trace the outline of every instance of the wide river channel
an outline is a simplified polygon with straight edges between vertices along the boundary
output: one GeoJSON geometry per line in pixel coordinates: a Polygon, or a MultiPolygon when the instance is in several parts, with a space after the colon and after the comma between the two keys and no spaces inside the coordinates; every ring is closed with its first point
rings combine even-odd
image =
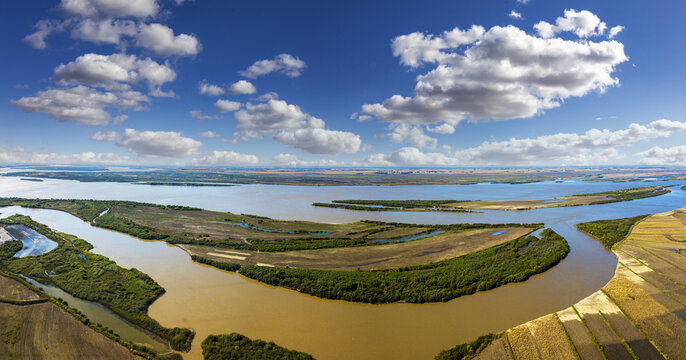
{"type": "Polygon", "coordinates": [[[24,181],[13,177],[0,177],[0,197],[68,198],[135,201],[192,206],[213,210],[255,214],[274,218],[335,222],[345,222],[367,219],[416,223],[458,223],[462,222],[523,223],[542,222],[566,238],[571,248],[570,255],[556,267],[523,283],[509,285],[442,303],[372,305],[320,299],[293,291],[262,284],[239,275],[194,263],[183,250],[160,241],[145,241],[95,227],[63,212],[14,207],[0,209],[3,217],[15,213],[28,215],[56,230],[77,235],[93,244],[96,252],[108,257],[124,267],[134,267],[148,274],[168,291],[150,307],[149,315],[167,327],[189,327],[197,332],[191,352],[185,358],[202,359],[200,342],[208,335],[235,332],[309,353],[319,359],[430,359],[440,351],[490,332],[497,332],[569,306],[602,287],[613,275],[616,258],[596,241],[576,231],[573,225],[578,222],[633,216],[667,211],[686,206],[686,192],[674,186],[671,193],[657,197],[612,204],[519,211],[491,211],[479,213],[411,212],[359,212],[310,206],[314,202],[324,202],[336,199],[458,199],[462,200],[537,199],[658,184],[684,185],[677,181],[661,182],[587,183],[580,181],[503,185],[489,184],[469,185],[323,187],[260,185],[245,185],[226,187],[190,187],[156,186],[115,183],[81,183],[74,181],[48,180],[41,182],[24,181]]]}

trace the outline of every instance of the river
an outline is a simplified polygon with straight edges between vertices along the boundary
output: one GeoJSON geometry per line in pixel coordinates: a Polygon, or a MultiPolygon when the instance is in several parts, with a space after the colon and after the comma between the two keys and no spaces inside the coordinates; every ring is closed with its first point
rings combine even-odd
{"type": "Polygon", "coordinates": [[[579,222],[660,212],[686,206],[686,192],[674,187],[672,193],[657,197],[612,204],[519,211],[491,211],[480,213],[404,212],[362,212],[312,207],[311,202],[325,202],[336,199],[537,199],[657,184],[681,184],[677,182],[584,183],[579,181],[559,183],[553,182],[511,185],[481,184],[477,185],[322,187],[262,185],[245,185],[229,187],[181,187],[47,180],[43,182],[29,182],[10,177],[0,177],[0,196],[128,200],[200,207],[213,210],[255,214],[274,218],[337,222],[371,219],[420,223],[503,222],[543,222],[567,239],[570,245],[570,255],[556,267],[523,283],[507,285],[493,290],[459,298],[446,303],[368,305],[320,299],[293,291],[265,285],[238,275],[191,262],[189,256],[178,248],[156,241],[145,241],[94,227],[68,214],[55,211],[13,207],[1,209],[2,216],[18,213],[28,215],[56,230],[77,235],[93,244],[96,252],[106,256],[125,267],[135,267],[152,277],[168,291],[150,307],[149,315],[169,327],[180,326],[193,328],[198,332],[188,359],[201,359],[200,343],[209,334],[237,332],[311,354],[320,359],[429,359],[442,350],[489,332],[497,332],[545,314],[565,308],[602,287],[612,276],[617,260],[596,241],[576,231],[573,225],[579,222]]]}

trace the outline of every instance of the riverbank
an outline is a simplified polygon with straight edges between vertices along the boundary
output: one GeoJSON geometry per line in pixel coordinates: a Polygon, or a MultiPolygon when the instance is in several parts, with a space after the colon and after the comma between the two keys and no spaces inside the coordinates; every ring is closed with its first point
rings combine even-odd
{"type": "Polygon", "coordinates": [[[601,289],[568,308],[528,322],[505,331],[502,341],[493,342],[475,359],[546,359],[550,358],[565,359],[621,359],[634,357],[641,359],[680,359],[686,354],[686,321],[682,315],[686,310],[686,236],[686,210],[681,209],[664,213],[652,215],[635,224],[624,240],[614,245],[613,251],[619,260],[613,278],[601,289]]]}

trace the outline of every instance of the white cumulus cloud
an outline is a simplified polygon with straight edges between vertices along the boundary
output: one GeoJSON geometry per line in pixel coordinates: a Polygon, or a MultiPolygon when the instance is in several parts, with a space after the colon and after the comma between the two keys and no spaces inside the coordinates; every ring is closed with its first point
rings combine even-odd
{"type": "Polygon", "coordinates": [[[117,122],[126,118],[125,115],[112,117],[106,109],[110,108],[140,110],[144,109],[144,104],[150,102],[148,97],[136,91],[102,92],[86,86],[80,85],[74,87],[59,89],[51,89],[40,91],[33,97],[23,97],[17,100],[12,100],[11,103],[28,113],[44,112],[48,114],[50,118],[64,122],[71,121],[88,125],[107,125],[112,121],[117,122]]]}
{"type": "Polygon", "coordinates": [[[92,140],[102,142],[110,142],[115,140],[118,135],[118,133],[114,131],[97,131],[91,138],[92,140]]]}
{"type": "Polygon", "coordinates": [[[227,91],[231,94],[253,94],[257,92],[257,90],[255,86],[251,83],[245,80],[240,80],[230,85],[227,91]]]}
{"type": "Polygon", "coordinates": [[[190,138],[184,137],[182,133],[178,132],[152,131],[139,131],[131,128],[127,128],[116,144],[127,149],[128,151],[136,153],[138,156],[146,158],[181,158],[197,154],[198,150],[204,143],[190,138]]]}
{"type": "Polygon", "coordinates": [[[640,164],[659,165],[686,165],[686,145],[680,145],[678,146],[664,148],[659,146],[655,146],[646,151],[640,152],[636,155],[640,158],[640,164]]]}
{"type": "Polygon", "coordinates": [[[203,120],[216,120],[222,118],[218,116],[206,115],[205,115],[199,110],[193,110],[189,112],[189,113],[191,117],[196,119],[203,120]]]}
{"type": "MultiPolygon", "coordinates": [[[[626,61],[623,44],[613,40],[596,42],[585,39],[569,40],[557,37],[544,37],[532,35],[514,26],[495,26],[489,29],[474,25],[466,31],[458,28],[435,35],[417,32],[397,37],[391,42],[393,53],[403,65],[414,68],[429,64],[436,64],[433,69],[417,77],[413,96],[394,95],[381,103],[362,105],[361,113],[372,115],[385,122],[424,125],[446,124],[453,126],[466,119],[473,121],[484,119],[504,120],[530,117],[559,106],[569,97],[581,97],[593,91],[602,92],[619,83],[619,79],[612,76],[616,65],[626,61]]],[[[569,9],[565,16],[575,27],[561,20],[558,28],[553,28],[553,34],[564,29],[586,36],[594,32],[600,33],[602,26],[594,21],[585,22],[587,12],[573,13],[569,9]]],[[[448,125],[433,128],[448,132],[448,125]]]]}
{"type": "Polygon", "coordinates": [[[205,155],[191,160],[191,164],[196,165],[208,165],[221,166],[244,165],[256,164],[259,163],[259,159],[256,155],[242,154],[231,151],[213,151],[205,155]]]}
{"type": "Polygon", "coordinates": [[[238,110],[242,107],[242,103],[238,102],[231,101],[229,100],[220,99],[216,101],[215,105],[214,105],[216,110],[221,113],[224,113],[238,110]]]}
{"type": "Polygon", "coordinates": [[[4,148],[0,147],[0,163],[24,163],[41,164],[48,163],[71,164],[122,164],[130,162],[130,158],[126,156],[121,156],[110,152],[102,153],[87,152],[71,154],[45,153],[29,151],[21,147],[9,148],[4,148]]]}
{"type": "Polygon", "coordinates": [[[239,75],[251,78],[255,78],[276,72],[284,74],[290,77],[299,77],[306,66],[306,63],[299,58],[289,54],[281,54],[272,59],[268,59],[256,61],[256,62],[246,69],[239,72],[239,75]]]}
{"type": "Polygon", "coordinates": [[[78,57],[73,61],[56,67],[53,75],[60,85],[86,84],[92,86],[110,89],[114,88],[123,89],[129,89],[131,84],[146,83],[151,90],[158,89],[163,85],[176,79],[176,72],[166,64],[160,64],[149,58],[141,59],[134,55],[119,54],[103,55],[89,53],[78,57]]]}
{"type": "Polygon", "coordinates": [[[174,55],[184,56],[185,55],[194,55],[200,52],[202,48],[201,44],[194,35],[184,34],[175,35],[172,29],[164,25],[157,23],[140,25],[139,30],[136,36],[136,41],[139,46],[149,49],[156,53],[157,55],[166,57],[174,55]]]}

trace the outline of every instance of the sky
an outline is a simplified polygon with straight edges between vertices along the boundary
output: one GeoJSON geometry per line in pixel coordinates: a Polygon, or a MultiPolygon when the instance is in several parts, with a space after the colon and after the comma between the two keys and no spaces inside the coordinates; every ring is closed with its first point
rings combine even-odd
{"type": "Polygon", "coordinates": [[[4,49],[0,69],[0,163],[126,164],[187,166],[386,167],[637,165],[686,165],[686,66],[686,43],[679,25],[686,10],[685,2],[496,0],[492,1],[290,1],[130,0],[4,0],[0,17],[4,49]]]}

